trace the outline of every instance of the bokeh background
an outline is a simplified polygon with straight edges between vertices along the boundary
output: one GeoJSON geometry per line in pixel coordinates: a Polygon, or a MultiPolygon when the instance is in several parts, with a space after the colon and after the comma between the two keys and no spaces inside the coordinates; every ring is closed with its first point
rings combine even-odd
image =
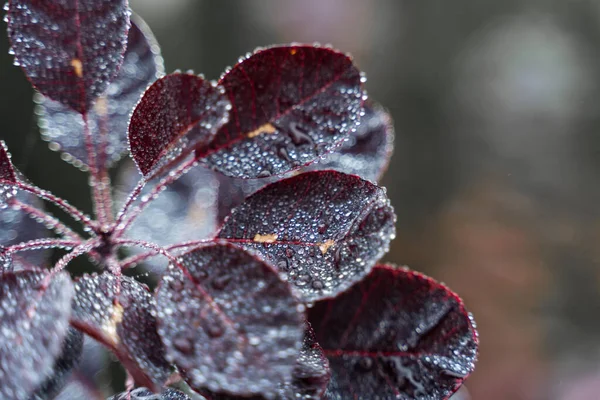
{"type": "MultiPolygon", "coordinates": [[[[384,182],[398,215],[398,235],[386,260],[415,268],[445,282],[462,296],[478,322],[481,340],[480,360],[467,385],[471,400],[591,400],[600,398],[600,2],[592,0],[231,0],[131,0],[132,8],[147,20],[161,45],[168,73],[177,68],[194,70],[214,79],[240,56],[260,45],[290,42],[322,42],[352,53],[361,69],[367,73],[369,95],[388,108],[396,123],[396,149],[384,182]]],[[[0,35],[0,137],[6,140],[17,166],[33,181],[71,200],[76,205],[90,211],[86,176],[64,162],[40,140],[33,113],[32,90],[8,54],[6,35],[0,35]]]]}

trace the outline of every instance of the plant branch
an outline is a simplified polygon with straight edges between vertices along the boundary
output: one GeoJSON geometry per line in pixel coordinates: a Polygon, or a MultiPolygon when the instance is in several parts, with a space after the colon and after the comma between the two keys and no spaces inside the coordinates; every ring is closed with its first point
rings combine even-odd
{"type": "Polygon", "coordinates": [[[92,200],[95,214],[101,225],[108,223],[108,218],[105,212],[104,199],[104,183],[102,180],[95,149],[93,138],[89,126],[88,113],[83,113],[82,115],[84,123],[84,133],[87,156],[87,162],[90,171],[89,182],[92,193],[92,200]]]}

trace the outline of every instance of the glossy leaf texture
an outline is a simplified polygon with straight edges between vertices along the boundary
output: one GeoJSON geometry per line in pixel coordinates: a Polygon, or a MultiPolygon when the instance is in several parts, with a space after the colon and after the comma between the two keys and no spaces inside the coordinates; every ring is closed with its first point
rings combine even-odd
{"type": "Polygon", "coordinates": [[[239,243],[245,248],[257,251],[282,272],[287,273],[287,278],[300,293],[304,301],[309,302],[336,295],[364,277],[378,260],[387,252],[390,242],[395,236],[395,215],[383,189],[358,177],[333,171],[319,171],[306,173],[274,183],[247,198],[243,204],[235,208],[225,220],[218,236],[239,243]]]}
{"type": "Polygon", "coordinates": [[[423,275],[406,269],[383,265],[375,267],[367,278],[336,298],[319,302],[309,311],[309,319],[315,331],[317,340],[329,358],[332,376],[326,395],[327,399],[408,399],[430,400],[447,399],[457,390],[473,369],[477,354],[478,341],[475,325],[459,297],[446,287],[423,275]]]}
{"type": "Polygon", "coordinates": [[[0,397],[4,399],[27,400],[52,372],[55,363],[61,352],[68,330],[68,324],[73,287],[70,278],[65,274],[56,275],[45,289],[40,283],[47,273],[27,271],[0,274],[0,319],[3,323],[0,335],[0,397]]]}
{"type": "Polygon", "coordinates": [[[60,355],[56,361],[51,373],[40,387],[35,391],[30,400],[40,400],[53,399],[61,390],[66,384],[69,377],[81,358],[83,347],[83,334],[73,328],[69,328],[68,333],[62,347],[60,355]]]}
{"type": "Polygon", "coordinates": [[[167,358],[177,365],[183,377],[195,391],[209,390],[213,392],[244,396],[263,393],[276,393],[279,383],[290,380],[301,345],[304,329],[304,316],[289,284],[281,279],[276,271],[260,259],[234,246],[223,244],[216,244],[193,250],[179,257],[179,266],[170,265],[168,272],[163,278],[157,291],[157,313],[159,324],[158,331],[167,349],[167,358]]]}
{"type": "MultiPolygon", "coordinates": [[[[311,327],[307,324],[307,330],[304,337],[303,344],[294,369],[292,381],[281,383],[274,398],[278,400],[320,400],[324,394],[330,378],[330,371],[328,361],[323,351],[316,341],[311,327]]],[[[241,397],[224,394],[218,394],[206,393],[205,395],[211,400],[238,400],[242,399],[241,397]]],[[[260,396],[243,397],[243,399],[252,400],[265,400],[266,397],[260,396]]]]}
{"type": "Polygon", "coordinates": [[[361,86],[361,75],[349,56],[331,49],[307,45],[273,47],[260,50],[242,60],[223,75],[219,82],[224,87],[232,105],[231,117],[228,123],[221,129],[208,147],[199,149],[195,155],[207,165],[229,176],[245,178],[263,177],[282,174],[314,161],[334,149],[357,127],[362,111],[362,105],[365,96],[361,86]]]}
{"type": "Polygon", "coordinates": [[[17,177],[11,160],[11,156],[4,141],[0,141],[0,209],[5,208],[7,205],[8,200],[16,195],[16,190],[13,185],[13,184],[17,183],[17,177]]]}
{"type": "Polygon", "coordinates": [[[145,286],[133,279],[125,276],[117,277],[109,273],[98,275],[87,275],[76,281],[71,324],[111,348],[137,381],[154,389],[161,387],[171,374],[170,364],[164,359],[164,349],[156,330],[156,319],[152,314],[154,307],[153,297],[145,286]]]}
{"type": "MultiPolygon", "coordinates": [[[[123,63],[116,76],[88,112],[88,123],[98,155],[103,151],[106,165],[110,166],[119,160],[127,151],[127,131],[131,112],[148,86],[164,74],[164,66],[157,41],[147,25],[140,17],[133,15],[131,19],[131,27],[128,33],[127,45],[123,63]]],[[[79,168],[83,168],[88,166],[83,117],[77,112],[61,103],[37,93],[35,100],[38,105],[36,111],[42,138],[49,142],[50,148],[61,152],[63,158],[79,168]]]]}
{"type": "Polygon", "coordinates": [[[116,74],[123,60],[130,20],[130,13],[127,0],[59,0],[50,2],[43,0],[9,0],[7,14],[8,32],[15,58],[15,64],[20,65],[34,86],[44,95],[82,114],[87,112],[98,97],[102,94],[116,74]]]}
{"type": "Polygon", "coordinates": [[[191,400],[189,396],[182,392],[171,388],[166,389],[163,393],[156,394],[146,388],[137,388],[130,391],[125,392],[111,397],[106,400],[191,400]]]}
{"type": "Polygon", "coordinates": [[[135,108],[131,117],[128,134],[131,154],[143,176],[147,176],[173,158],[194,150],[195,146],[207,144],[218,130],[228,121],[231,105],[224,93],[224,88],[193,74],[174,73],[161,78],[148,88],[135,108]]]}

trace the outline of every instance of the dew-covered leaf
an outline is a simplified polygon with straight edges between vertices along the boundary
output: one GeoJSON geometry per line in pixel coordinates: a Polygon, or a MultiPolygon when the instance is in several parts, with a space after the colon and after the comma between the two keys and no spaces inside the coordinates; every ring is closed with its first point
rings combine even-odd
{"type": "Polygon", "coordinates": [[[157,291],[157,313],[159,324],[158,331],[167,349],[167,357],[178,366],[182,375],[194,390],[207,390],[245,396],[263,393],[276,393],[278,384],[290,380],[301,345],[304,328],[304,316],[289,284],[281,279],[278,273],[266,263],[241,249],[226,244],[217,244],[195,249],[179,257],[179,266],[170,265],[157,291]]]}
{"type": "MultiPolygon", "coordinates": [[[[146,388],[136,388],[136,389],[118,394],[107,399],[108,400],[191,400],[191,398],[184,393],[180,391],[170,388],[166,389],[163,393],[156,394],[146,388]]],[[[202,397],[199,397],[198,400],[202,399],[202,397]]]]}
{"type": "MultiPolygon", "coordinates": [[[[164,74],[163,62],[157,42],[147,25],[140,17],[133,15],[131,19],[132,24],[128,34],[127,45],[122,66],[114,79],[89,110],[88,121],[98,155],[103,142],[106,164],[110,166],[121,158],[127,151],[127,131],[130,115],[145,89],[158,78],[164,74]]],[[[38,93],[34,99],[38,105],[36,112],[42,138],[50,143],[50,149],[62,151],[63,158],[80,168],[88,165],[84,131],[84,121],[80,114],[57,101],[52,100],[38,93]]]]}
{"type": "Polygon", "coordinates": [[[83,114],[88,111],[96,99],[102,94],[116,74],[123,60],[129,25],[129,9],[127,0],[66,0],[54,1],[32,0],[9,0],[7,13],[8,32],[15,58],[15,64],[20,65],[34,86],[43,94],[83,114]]]}
{"type": "Polygon", "coordinates": [[[75,282],[75,295],[71,320],[73,325],[111,348],[138,382],[154,388],[162,386],[171,374],[170,365],[164,358],[164,349],[156,330],[156,319],[152,314],[154,306],[153,297],[145,286],[130,277],[117,277],[109,273],[98,275],[86,275],[75,282]]]}
{"type": "Polygon", "coordinates": [[[0,141],[0,209],[6,208],[8,200],[10,200],[16,194],[16,190],[13,184],[17,182],[16,174],[11,160],[11,156],[4,141],[0,141]]]}
{"type": "Polygon", "coordinates": [[[338,400],[354,398],[367,399],[408,399],[431,400],[446,399],[459,388],[463,381],[472,372],[477,353],[478,340],[474,324],[459,297],[444,286],[425,276],[415,272],[390,266],[381,265],[375,267],[367,278],[335,298],[319,302],[309,311],[309,319],[315,331],[317,340],[329,358],[332,376],[326,395],[327,399],[338,400]]]}
{"type": "Polygon", "coordinates": [[[35,391],[30,400],[40,400],[53,399],[62,389],[66,384],[69,377],[73,369],[77,364],[81,358],[83,346],[83,334],[70,326],[59,357],[56,361],[53,369],[51,375],[47,377],[43,384],[35,391]]]}
{"type": "Polygon", "coordinates": [[[73,286],[67,274],[57,274],[45,289],[41,284],[46,272],[21,271],[16,273],[7,272],[0,275],[0,319],[2,326],[0,333],[0,396],[4,399],[25,400],[37,389],[52,372],[56,360],[60,355],[62,347],[67,334],[71,299],[73,295],[73,286]]]}
{"type": "Polygon", "coordinates": [[[192,151],[195,146],[208,143],[219,128],[228,121],[230,105],[222,87],[193,74],[173,73],[158,80],[148,88],[135,108],[131,117],[128,133],[131,153],[133,158],[143,175],[147,176],[167,161],[183,153],[192,151]]]}
{"type": "Polygon", "coordinates": [[[197,151],[196,155],[211,167],[230,176],[246,178],[262,177],[281,174],[309,163],[331,151],[356,128],[361,114],[364,95],[361,86],[361,75],[349,56],[331,49],[306,45],[274,47],[258,51],[244,59],[223,75],[220,81],[232,103],[231,119],[220,131],[210,145],[197,151]]]}
{"type": "Polygon", "coordinates": [[[358,177],[334,171],[320,171],[306,173],[274,183],[247,198],[243,204],[234,209],[226,219],[218,236],[238,242],[244,247],[258,252],[287,275],[288,279],[300,292],[303,300],[309,302],[336,295],[366,275],[372,267],[385,253],[395,234],[394,224],[395,216],[383,189],[358,177]]]}

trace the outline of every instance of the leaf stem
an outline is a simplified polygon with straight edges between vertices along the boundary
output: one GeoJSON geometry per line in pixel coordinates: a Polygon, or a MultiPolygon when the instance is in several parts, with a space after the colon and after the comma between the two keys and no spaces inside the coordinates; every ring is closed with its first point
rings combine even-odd
{"type": "MultiPolygon", "coordinates": [[[[157,250],[152,250],[147,252],[135,255],[127,258],[121,261],[120,265],[121,269],[126,269],[131,268],[149,258],[160,254],[157,250]]],[[[203,244],[212,243],[215,239],[203,239],[205,240],[200,240],[184,242],[162,247],[167,251],[170,251],[182,248],[195,247],[203,244]]]]}
{"type": "Polygon", "coordinates": [[[68,238],[82,240],[81,236],[48,212],[25,203],[13,198],[10,200],[10,204],[16,209],[21,210],[32,218],[57,234],[68,238]]]}
{"type": "Polygon", "coordinates": [[[90,179],[89,183],[92,191],[92,200],[95,214],[101,225],[108,223],[108,219],[104,203],[104,194],[105,190],[100,171],[96,157],[96,152],[92,135],[89,127],[88,112],[82,114],[84,125],[84,133],[87,156],[87,161],[90,171],[90,179]]]}
{"type": "Polygon", "coordinates": [[[37,250],[49,248],[57,248],[70,249],[83,243],[79,240],[73,240],[51,239],[37,239],[29,241],[20,243],[6,247],[5,253],[14,253],[18,252],[27,251],[37,250]]]}

